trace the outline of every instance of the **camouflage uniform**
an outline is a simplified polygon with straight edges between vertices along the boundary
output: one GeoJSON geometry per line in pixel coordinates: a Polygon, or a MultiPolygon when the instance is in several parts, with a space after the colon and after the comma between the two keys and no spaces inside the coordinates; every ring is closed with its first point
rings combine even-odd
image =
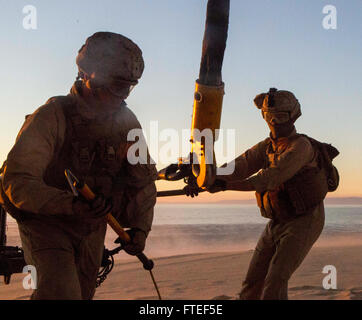
{"type": "MultiPolygon", "coordinates": [[[[288,299],[288,281],[293,273],[300,265],[321,233],[324,226],[324,210],[323,199],[318,198],[317,202],[306,210],[300,212],[291,206],[284,206],[290,200],[285,196],[288,183],[296,177],[308,172],[319,172],[318,153],[312,145],[309,139],[305,136],[297,134],[293,124],[296,118],[300,116],[300,107],[298,102],[291,93],[281,90],[274,109],[280,109],[295,113],[295,118],[288,123],[290,130],[288,135],[266,139],[256,145],[234,160],[236,169],[232,175],[221,177],[228,183],[245,180],[256,192],[259,206],[263,216],[272,219],[267,225],[258,242],[251,261],[240,295],[240,299],[288,299]]],[[[265,103],[266,94],[258,95],[255,101],[257,106],[264,109],[268,107],[265,103]]],[[[315,186],[299,185],[300,190],[304,188],[312,188],[315,186]]],[[[275,116],[271,113],[270,118],[275,116]]]]}
{"type": "MultiPolygon", "coordinates": [[[[321,233],[324,225],[324,207],[322,201],[318,206],[306,214],[281,221],[277,217],[271,220],[267,225],[257,244],[240,296],[243,299],[287,299],[287,292],[288,280],[301,263],[321,233]]],[[[317,167],[316,154],[307,138],[299,136],[288,145],[287,138],[283,138],[278,141],[274,141],[268,138],[251,148],[235,160],[235,172],[230,176],[224,176],[229,181],[246,178],[260,170],[257,174],[248,179],[253,185],[257,191],[262,192],[275,189],[293,176],[304,167],[317,167]]],[[[294,138],[295,130],[288,138],[294,138]]]]}

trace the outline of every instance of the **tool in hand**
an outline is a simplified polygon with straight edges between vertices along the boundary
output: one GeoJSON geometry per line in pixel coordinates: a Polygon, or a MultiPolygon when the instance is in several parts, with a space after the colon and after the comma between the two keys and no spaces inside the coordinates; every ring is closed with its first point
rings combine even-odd
{"type": "MultiPolygon", "coordinates": [[[[80,194],[87,200],[90,201],[96,198],[96,196],[86,183],[82,181],[79,181],[77,177],[68,169],[65,170],[65,175],[71,188],[74,195],[77,196],[80,194]]],[[[126,244],[132,241],[128,233],[122,228],[118,222],[111,213],[107,213],[107,222],[110,226],[117,234],[122,242],[120,243],[126,244]]],[[[144,269],[149,271],[154,285],[158,295],[159,300],[162,300],[158,287],[153,274],[152,270],[154,266],[154,262],[150,259],[143,253],[139,253],[141,254],[136,255],[143,265],[144,269]]]]}

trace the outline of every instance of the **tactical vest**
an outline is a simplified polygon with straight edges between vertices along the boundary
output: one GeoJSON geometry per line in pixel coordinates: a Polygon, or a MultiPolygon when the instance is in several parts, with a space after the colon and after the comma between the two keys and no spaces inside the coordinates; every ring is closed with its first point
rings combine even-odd
{"type": "MultiPolygon", "coordinates": [[[[264,217],[280,221],[287,221],[295,217],[309,213],[320,203],[321,203],[330,189],[328,178],[329,173],[328,166],[322,153],[316,143],[321,143],[305,135],[298,134],[287,141],[289,143],[302,136],[308,138],[317,154],[317,167],[306,166],[301,169],[290,179],[285,182],[275,190],[262,193],[256,193],[257,202],[262,214],[264,217]]],[[[269,160],[265,167],[266,168],[272,164],[275,152],[273,151],[271,139],[266,152],[269,160]]]]}
{"type": "MultiPolygon", "coordinates": [[[[77,102],[75,98],[71,96],[60,96],[49,99],[47,103],[55,102],[62,107],[66,122],[66,128],[63,146],[57,146],[52,160],[48,166],[43,177],[45,184],[59,189],[71,191],[64,173],[65,169],[69,169],[78,177],[87,183],[96,194],[101,193],[107,197],[111,195],[120,200],[114,206],[113,215],[119,213],[120,209],[123,205],[121,200],[124,189],[123,158],[125,151],[120,149],[126,146],[125,138],[120,135],[112,134],[112,129],[116,124],[113,118],[105,123],[103,123],[98,118],[90,120],[81,116],[77,110],[77,102]]],[[[37,218],[39,215],[20,210],[11,204],[2,189],[1,191],[5,208],[16,220],[21,221],[27,218],[37,218]]],[[[62,216],[61,219],[65,224],[70,222],[70,225],[80,223],[74,216],[62,216]]],[[[59,221],[58,217],[45,217],[42,215],[41,219],[55,220],[59,221]]]]}
{"type": "Polygon", "coordinates": [[[90,120],[83,117],[77,111],[75,99],[70,96],[53,98],[62,106],[66,121],[66,131],[63,145],[56,152],[44,175],[44,181],[47,185],[55,187],[59,189],[70,190],[64,174],[64,169],[69,169],[80,179],[86,182],[95,193],[101,193],[106,196],[110,196],[123,190],[124,181],[122,169],[123,159],[121,157],[125,151],[120,148],[126,145],[124,138],[119,135],[112,134],[112,130],[116,125],[114,120],[104,123],[98,118],[90,120]]]}

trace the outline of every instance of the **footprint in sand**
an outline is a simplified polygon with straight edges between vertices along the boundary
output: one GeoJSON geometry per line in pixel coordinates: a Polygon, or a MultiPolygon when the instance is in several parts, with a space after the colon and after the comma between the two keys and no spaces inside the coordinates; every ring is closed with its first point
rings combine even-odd
{"type": "Polygon", "coordinates": [[[174,288],[175,287],[179,287],[183,285],[183,283],[177,282],[172,284],[169,286],[174,288]]]}
{"type": "Polygon", "coordinates": [[[23,300],[30,299],[30,295],[23,295],[25,296],[20,296],[15,298],[15,300],[23,300]]]}
{"type": "Polygon", "coordinates": [[[358,288],[354,288],[350,289],[350,299],[353,300],[362,300],[362,287],[358,288]]]}
{"type": "Polygon", "coordinates": [[[158,297],[156,296],[143,296],[145,297],[140,297],[133,299],[136,300],[158,300],[158,297]]]}
{"type": "Polygon", "coordinates": [[[293,287],[288,290],[297,294],[293,297],[300,296],[310,297],[313,296],[334,300],[362,300],[362,287],[347,289],[333,289],[327,290],[321,287],[313,286],[301,286],[297,287],[293,287]]]}
{"type": "Polygon", "coordinates": [[[219,295],[221,296],[217,296],[211,299],[212,300],[229,300],[233,299],[232,297],[225,295],[219,295]]]}
{"type": "Polygon", "coordinates": [[[306,285],[304,286],[300,286],[294,287],[287,289],[290,291],[298,291],[313,290],[317,290],[322,288],[320,287],[314,286],[310,286],[306,285]]]}
{"type": "Polygon", "coordinates": [[[295,287],[289,288],[289,291],[296,291],[305,292],[310,295],[334,295],[339,294],[344,291],[342,290],[344,289],[333,289],[327,290],[322,287],[318,286],[298,286],[300,287],[295,287]]]}

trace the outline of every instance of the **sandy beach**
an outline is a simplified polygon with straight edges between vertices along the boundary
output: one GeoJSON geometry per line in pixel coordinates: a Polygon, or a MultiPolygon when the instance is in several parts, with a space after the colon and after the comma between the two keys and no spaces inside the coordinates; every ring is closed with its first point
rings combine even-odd
{"type": "MultiPolygon", "coordinates": [[[[158,206],[157,211],[156,222],[147,240],[146,255],[154,260],[155,266],[153,272],[158,284],[163,299],[209,299],[237,299],[241,284],[246,274],[253,250],[266,222],[253,216],[254,209],[250,207],[222,207],[219,215],[216,207],[181,207],[177,211],[177,206],[171,207],[174,212],[170,213],[170,207],[158,206]],[[230,220],[232,218],[245,224],[209,224],[210,218],[214,222],[230,220]],[[203,218],[208,218],[207,224],[196,224],[203,221],[203,218]],[[195,224],[181,224],[182,221],[190,221],[195,224]],[[184,210],[188,216],[179,217],[184,210]],[[172,222],[176,224],[162,224],[172,222]],[[248,217],[254,217],[251,221],[248,217]]],[[[362,300],[362,236],[360,231],[360,207],[348,207],[344,208],[327,208],[328,221],[320,237],[303,263],[289,281],[289,299],[335,300],[358,299],[362,300]],[[323,279],[328,275],[322,273],[324,266],[333,265],[337,272],[337,290],[327,290],[323,288],[323,279]]],[[[114,268],[104,283],[97,289],[94,299],[101,300],[115,300],[158,299],[149,272],[144,270],[137,258],[128,255],[121,251],[116,257],[114,268]]],[[[11,285],[6,286],[0,278],[0,300],[28,299],[32,291],[24,289],[22,284],[25,274],[17,274],[12,277],[11,285]]],[[[21,245],[17,225],[9,216],[7,229],[8,245],[21,245]]],[[[109,227],[105,241],[107,248],[111,249],[115,247],[114,241],[116,235],[109,227]]]]}
{"type": "MultiPolygon", "coordinates": [[[[226,252],[191,254],[158,258],[154,259],[155,263],[154,274],[158,282],[163,299],[216,299],[220,300],[236,299],[243,279],[245,275],[252,254],[252,250],[244,252],[226,252]]],[[[289,298],[298,300],[305,299],[319,300],[340,299],[347,300],[362,299],[362,244],[325,247],[314,247],[302,265],[292,277],[289,284],[289,298]],[[337,290],[325,290],[322,285],[323,278],[327,275],[322,273],[323,267],[327,265],[334,265],[337,270],[337,290]]],[[[118,260],[112,272],[108,278],[96,292],[95,299],[99,300],[108,299],[158,299],[148,272],[144,270],[136,258],[130,260],[118,260]]],[[[30,292],[23,289],[22,284],[23,274],[13,276],[11,284],[7,287],[1,282],[0,289],[0,299],[28,299],[30,292]]]]}

